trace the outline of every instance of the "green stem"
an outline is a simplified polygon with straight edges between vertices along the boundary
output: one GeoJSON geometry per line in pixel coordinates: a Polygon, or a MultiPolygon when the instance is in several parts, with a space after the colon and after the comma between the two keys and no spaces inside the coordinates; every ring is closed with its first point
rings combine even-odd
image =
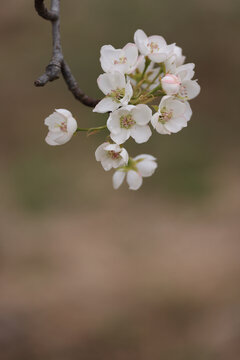
{"type": "Polygon", "coordinates": [[[77,128],[76,132],[83,131],[92,131],[103,130],[107,128],[107,125],[102,125],[104,126],[89,128],[77,128]]]}
{"type": "Polygon", "coordinates": [[[142,80],[145,74],[147,69],[151,62],[151,60],[147,57],[146,57],[144,70],[143,70],[140,80],[142,80]]]}

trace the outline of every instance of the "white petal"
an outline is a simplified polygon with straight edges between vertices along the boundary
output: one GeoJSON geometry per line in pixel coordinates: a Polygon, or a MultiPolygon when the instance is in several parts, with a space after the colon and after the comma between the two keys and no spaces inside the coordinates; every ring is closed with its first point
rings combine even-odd
{"type": "Polygon", "coordinates": [[[157,159],[151,155],[147,154],[141,154],[132,159],[135,161],[140,160],[138,159],[147,160],[151,160],[153,161],[157,159]]]}
{"type": "Polygon", "coordinates": [[[111,111],[113,111],[117,109],[121,106],[121,103],[113,100],[113,98],[109,97],[105,97],[97,104],[93,110],[93,112],[101,113],[105,113],[111,111]]]}
{"type": "Polygon", "coordinates": [[[67,133],[59,133],[49,132],[45,140],[49,145],[62,145],[66,143],[71,139],[72,135],[70,135],[67,133]]]}
{"type": "Polygon", "coordinates": [[[125,94],[124,98],[120,101],[123,106],[129,105],[128,104],[133,94],[133,91],[130,80],[129,80],[126,85],[125,90],[125,94]]]}
{"type": "Polygon", "coordinates": [[[144,31],[139,29],[139,30],[136,31],[134,35],[134,41],[137,46],[139,50],[143,55],[147,55],[149,52],[149,50],[147,46],[148,42],[148,40],[147,36],[144,32],[144,31]]]}
{"type": "Polygon", "coordinates": [[[117,89],[117,88],[121,89],[126,87],[125,86],[126,84],[124,75],[119,72],[114,72],[112,73],[108,73],[102,74],[98,77],[97,82],[100,89],[105,95],[109,94],[113,90],[117,89]]]}
{"type": "Polygon", "coordinates": [[[132,114],[134,119],[138,125],[147,125],[151,119],[152,115],[152,111],[149,106],[148,106],[144,104],[139,104],[135,106],[131,111],[132,114]]]}
{"type": "Polygon", "coordinates": [[[159,113],[157,112],[152,116],[151,121],[151,123],[154,128],[156,128],[156,127],[158,123],[159,117],[159,113]]]}
{"type": "Polygon", "coordinates": [[[56,143],[54,135],[53,137],[51,132],[49,132],[46,137],[45,140],[48,145],[55,146],[60,144],[56,143]]]}
{"type": "Polygon", "coordinates": [[[168,53],[167,49],[163,49],[165,50],[161,50],[161,52],[157,53],[149,53],[148,56],[153,62],[158,63],[164,62],[167,59],[168,53]]]}
{"type": "Polygon", "coordinates": [[[109,142],[105,142],[99,146],[98,147],[95,152],[95,157],[97,161],[101,161],[102,157],[105,156],[106,148],[109,144],[109,142]]]}
{"type": "Polygon", "coordinates": [[[121,147],[119,145],[115,144],[105,143],[107,144],[104,149],[107,151],[121,152],[119,151],[121,151],[121,147]]]}
{"type": "Polygon", "coordinates": [[[181,81],[189,80],[193,78],[195,71],[194,73],[195,64],[193,63],[189,63],[178,67],[176,71],[176,75],[178,75],[180,77],[181,81]]]}
{"type": "Polygon", "coordinates": [[[56,124],[60,124],[63,121],[65,121],[65,117],[64,117],[60,114],[59,114],[55,111],[54,113],[49,116],[44,120],[44,124],[50,127],[51,130],[53,130],[56,125],[56,124]]]}
{"type": "Polygon", "coordinates": [[[152,175],[157,167],[157,163],[155,161],[147,160],[142,160],[144,161],[140,161],[137,165],[138,170],[142,177],[148,177],[152,175]]]}
{"type": "Polygon", "coordinates": [[[142,178],[136,171],[132,170],[129,170],[127,174],[127,181],[130,190],[138,190],[142,184],[142,178]]]}
{"type": "Polygon", "coordinates": [[[165,40],[162,36],[154,35],[149,37],[148,38],[148,42],[150,43],[152,42],[158,45],[159,49],[164,48],[162,47],[166,47],[167,44],[165,40]]]}
{"type": "Polygon", "coordinates": [[[143,126],[135,125],[131,130],[130,128],[131,135],[138,144],[142,143],[147,142],[150,137],[152,134],[150,127],[147,125],[143,126]]]}
{"type": "Polygon", "coordinates": [[[77,121],[71,116],[72,117],[68,117],[67,122],[67,129],[68,133],[72,134],[76,132],[77,128],[77,121]]]}
{"type": "Polygon", "coordinates": [[[127,150],[123,148],[120,154],[125,164],[127,164],[129,159],[129,156],[127,150]]]}
{"type": "Polygon", "coordinates": [[[107,127],[111,133],[115,134],[119,133],[121,129],[120,124],[120,120],[121,114],[120,110],[115,110],[117,111],[112,112],[109,117],[107,121],[107,127]]]}
{"type": "Polygon", "coordinates": [[[130,136],[130,131],[126,129],[121,129],[117,134],[111,133],[110,134],[111,139],[117,144],[121,144],[125,142],[130,136]]]}
{"type": "Polygon", "coordinates": [[[122,184],[125,177],[125,172],[121,170],[118,170],[114,173],[113,178],[113,187],[114,189],[118,189],[121,185],[122,184]]]}
{"type": "Polygon", "coordinates": [[[180,117],[178,118],[172,119],[168,121],[165,125],[165,128],[172,133],[176,133],[180,131],[183,128],[187,126],[187,121],[184,117],[180,117]]]}
{"type": "Polygon", "coordinates": [[[71,112],[65,109],[56,109],[56,112],[61,115],[65,117],[65,118],[72,117],[72,116],[71,112]]]}
{"type": "Polygon", "coordinates": [[[181,116],[185,113],[187,109],[185,104],[182,102],[173,98],[169,99],[168,99],[165,104],[167,111],[172,111],[172,113],[173,117],[177,117],[181,116]]]}
{"type": "Polygon", "coordinates": [[[184,115],[187,121],[189,121],[192,115],[192,112],[189,102],[185,101],[186,109],[186,111],[184,115]]]}
{"type": "Polygon", "coordinates": [[[168,129],[167,131],[165,124],[163,124],[159,122],[157,123],[155,128],[157,132],[163,135],[170,135],[171,133],[168,129]]]}
{"type": "Polygon", "coordinates": [[[138,59],[138,50],[136,45],[132,43],[128,43],[123,49],[123,50],[125,53],[129,67],[130,67],[130,69],[134,66],[135,66],[138,59]]]}
{"type": "Polygon", "coordinates": [[[200,92],[200,87],[196,80],[188,80],[183,82],[179,92],[180,96],[184,98],[185,100],[189,100],[195,98],[200,92]]]}
{"type": "Polygon", "coordinates": [[[103,167],[105,171],[110,171],[108,170],[112,169],[113,166],[112,165],[111,159],[109,159],[106,157],[107,158],[103,158],[101,162],[102,166],[103,167]]]}

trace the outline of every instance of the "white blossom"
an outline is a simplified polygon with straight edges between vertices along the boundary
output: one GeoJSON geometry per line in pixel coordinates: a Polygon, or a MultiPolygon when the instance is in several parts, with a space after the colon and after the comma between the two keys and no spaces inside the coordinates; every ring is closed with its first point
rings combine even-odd
{"type": "Polygon", "coordinates": [[[180,66],[175,69],[174,74],[170,74],[168,73],[163,77],[161,81],[163,89],[167,95],[177,95],[180,99],[185,100],[189,100],[194,98],[198,95],[200,91],[200,87],[196,80],[191,80],[194,75],[194,70],[195,64],[190,63],[186,64],[180,66]]]}
{"type": "Polygon", "coordinates": [[[148,106],[144,104],[139,104],[135,106],[129,105],[121,108],[111,113],[107,121],[107,126],[110,132],[110,136],[113,141],[118,144],[124,143],[130,136],[138,143],[143,143],[147,141],[150,137],[152,133],[150,128],[147,124],[151,121],[152,114],[152,110],[148,106]]]}
{"type": "Polygon", "coordinates": [[[125,77],[122,73],[118,72],[114,72],[112,73],[108,73],[102,74],[98,77],[97,82],[100,89],[106,96],[97,104],[93,110],[95,112],[104,113],[118,109],[119,107],[127,105],[131,98],[133,94],[132,85],[131,87],[130,80],[126,82],[125,77]]]}
{"type": "Polygon", "coordinates": [[[49,127],[49,131],[45,139],[46,142],[50,145],[60,145],[64,144],[69,141],[77,129],[77,124],[76,120],[72,116],[71,112],[65,109],[56,109],[55,112],[45,119],[44,124],[49,127]]]}
{"type": "Polygon", "coordinates": [[[148,56],[149,58],[150,59],[156,63],[160,63],[166,60],[167,58],[173,50],[174,44],[168,45],[167,44],[165,40],[162,36],[158,36],[156,35],[148,37],[147,36],[144,32],[144,31],[139,29],[135,32],[134,36],[134,40],[141,54],[145,55],[143,56],[148,56]]]}
{"type": "Polygon", "coordinates": [[[126,165],[128,162],[129,157],[127,152],[126,149],[122,148],[118,145],[116,144],[112,144],[108,142],[105,142],[99,146],[96,150],[95,155],[97,161],[100,161],[105,171],[109,171],[112,168],[117,168],[121,166],[126,165]]]}
{"type": "Polygon", "coordinates": [[[114,173],[113,178],[113,185],[114,189],[118,189],[124,181],[125,175],[130,190],[138,190],[141,186],[143,181],[143,177],[148,177],[153,174],[157,167],[156,158],[150,155],[145,154],[141,154],[130,160],[128,166],[120,168],[114,173]]]}
{"type": "Polygon", "coordinates": [[[124,74],[130,74],[135,70],[138,65],[139,61],[141,61],[141,57],[138,56],[138,49],[136,45],[132,43],[128,43],[123,49],[116,49],[111,45],[103,45],[100,52],[101,54],[100,60],[102,69],[106,72],[118,71],[124,74]]]}
{"type": "Polygon", "coordinates": [[[151,122],[156,131],[161,134],[166,134],[177,133],[183,128],[187,126],[187,122],[190,120],[192,113],[190,106],[188,102],[183,102],[174,97],[170,96],[164,96],[161,100],[158,110],[153,116],[151,122]]]}

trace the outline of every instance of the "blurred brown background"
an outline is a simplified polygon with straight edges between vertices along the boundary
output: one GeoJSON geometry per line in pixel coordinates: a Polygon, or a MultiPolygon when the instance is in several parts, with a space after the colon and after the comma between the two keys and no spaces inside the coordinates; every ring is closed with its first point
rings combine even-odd
{"type": "Polygon", "coordinates": [[[164,0],[78,1],[62,0],[62,40],[65,56],[81,86],[90,96],[102,96],[96,85],[96,78],[101,72],[99,61],[99,48],[106,43],[120,48],[133,39],[134,30],[143,28],[146,33],[163,35],[168,43],[175,42],[182,47],[188,61],[196,63],[196,75],[202,88],[200,96],[191,102],[193,116],[187,128],[178,134],[170,136],[160,136],[156,132],[148,143],[137,147],[131,141],[126,145],[132,154],[151,153],[158,158],[158,169],[153,177],[144,180],[144,186],[137,192],[128,191],[126,185],[117,191],[112,190],[111,174],[104,171],[94,157],[94,151],[104,138],[102,133],[86,138],[84,133],[74,137],[71,142],[61,147],[49,147],[44,141],[47,130],[42,121],[56,108],[62,107],[71,110],[81,127],[104,124],[107,116],[93,113],[75,100],[61,79],[42,88],[33,88],[33,82],[42,72],[50,57],[51,45],[50,24],[36,15],[32,1],[22,0],[2,1],[0,13],[1,65],[0,70],[1,130],[0,223],[0,360],[7,360],[216,360],[240,360],[240,263],[239,259],[240,239],[239,94],[239,26],[240,4],[237,0],[164,0]]]}

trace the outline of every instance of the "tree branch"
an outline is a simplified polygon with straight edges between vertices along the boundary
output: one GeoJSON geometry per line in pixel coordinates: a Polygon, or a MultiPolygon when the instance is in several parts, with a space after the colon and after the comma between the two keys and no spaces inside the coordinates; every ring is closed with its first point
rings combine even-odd
{"type": "Polygon", "coordinates": [[[50,61],[45,70],[44,74],[39,77],[34,83],[36,87],[44,86],[47,82],[55,80],[59,78],[60,73],[62,73],[64,79],[69,89],[77,100],[78,100],[83,104],[90,107],[95,107],[99,100],[93,99],[86,95],[79,87],[76,80],[72,74],[70,69],[64,59],[62,51],[60,35],[60,0],[51,0],[51,9],[49,10],[45,7],[44,0],[35,0],[35,8],[38,14],[45,19],[51,21],[52,25],[52,38],[53,40],[52,57],[50,61]]]}

